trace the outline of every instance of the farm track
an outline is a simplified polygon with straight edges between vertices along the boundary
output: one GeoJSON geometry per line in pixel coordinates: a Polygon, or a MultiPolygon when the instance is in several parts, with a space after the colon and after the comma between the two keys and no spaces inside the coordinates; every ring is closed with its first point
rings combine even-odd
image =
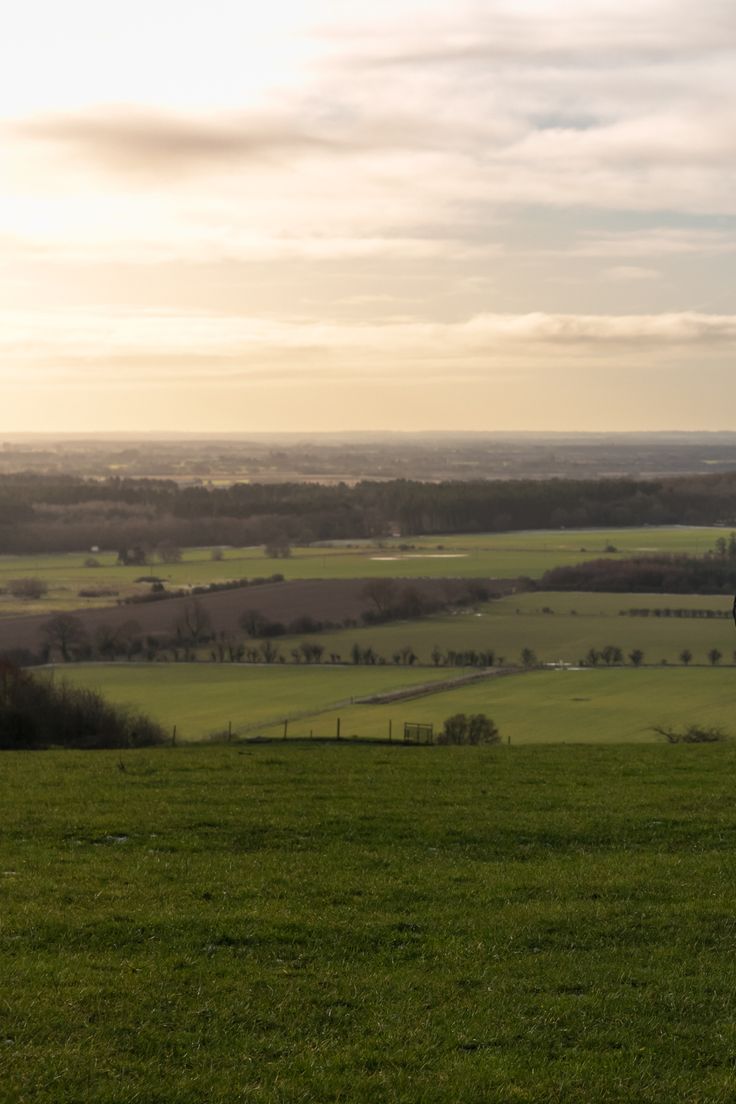
{"type": "Polygon", "coordinates": [[[421,698],[433,694],[450,690],[489,679],[526,673],[525,669],[518,667],[507,667],[503,668],[488,668],[468,674],[436,682],[430,682],[399,690],[386,692],[354,699],[354,704],[358,705],[387,704],[421,698]]]}

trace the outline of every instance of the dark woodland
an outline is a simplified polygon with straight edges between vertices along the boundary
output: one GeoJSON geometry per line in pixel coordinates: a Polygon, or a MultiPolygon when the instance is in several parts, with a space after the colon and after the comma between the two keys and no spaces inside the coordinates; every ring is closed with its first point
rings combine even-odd
{"type": "Polygon", "coordinates": [[[736,525],[736,473],[642,480],[631,478],[582,480],[558,479],[432,482],[405,480],[328,485],[296,482],[277,484],[237,483],[226,487],[181,485],[173,480],[122,478],[93,479],[71,475],[22,472],[0,476],[0,553],[72,551],[91,546],[113,548],[170,542],[174,545],[300,543],[331,540],[379,539],[391,535],[490,532],[512,530],[684,524],[691,525],[736,525]]]}

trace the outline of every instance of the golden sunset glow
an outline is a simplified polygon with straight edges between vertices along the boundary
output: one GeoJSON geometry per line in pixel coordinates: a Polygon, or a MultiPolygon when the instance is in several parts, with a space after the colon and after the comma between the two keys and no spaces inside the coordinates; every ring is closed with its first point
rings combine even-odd
{"type": "Polygon", "coordinates": [[[680,0],[617,4],[563,0],[559,3],[311,2],[176,4],[158,0],[118,5],[29,1],[8,15],[0,51],[0,382],[0,430],[515,429],[733,428],[735,199],[731,107],[736,77],[736,17],[731,6],[711,0],[695,9],[680,0]]]}

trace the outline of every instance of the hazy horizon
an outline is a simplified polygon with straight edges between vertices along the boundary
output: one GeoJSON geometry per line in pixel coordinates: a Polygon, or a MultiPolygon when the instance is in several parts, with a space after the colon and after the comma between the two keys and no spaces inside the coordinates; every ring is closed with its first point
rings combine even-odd
{"type": "Polygon", "coordinates": [[[734,263],[736,258],[733,96],[736,86],[736,8],[722,0],[707,0],[695,8],[681,0],[523,0],[440,3],[435,0],[377,0],[371,7],[337,0],[275,0],[262,11],[228,0],[189,6],[137,0],[115,10],[88,0],[30,0],[7,17],[0,53],[2,160],[0,172],[0,437],[15,433],[302,433],[342,431],[672,432],[736,430],[734,263]]]}

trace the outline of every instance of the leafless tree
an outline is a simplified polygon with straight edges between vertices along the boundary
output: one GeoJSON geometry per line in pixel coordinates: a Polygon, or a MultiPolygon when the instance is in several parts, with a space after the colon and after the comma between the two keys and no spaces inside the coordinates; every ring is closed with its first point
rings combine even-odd
{"type": "Polygon", "coordinates": [[[49,588],[45,580],[35,577],[26,577],[17,579],[10,580],[8,584],[8,592],[14,597],[28,599],[39,599],[47,594],[49,588]]]}
{"type": "Polygon", "coordinates": [[[208,638],[211,633],[212,625],[211,618],[208,612],[197,599],[185,603],[182,611],[174,626],[174,630],[178,638],[191,643],[198,643],[208,638]]]}
{"type": "Polygon", "coordinates": [[[49,647],[59,649],[64,662],[68,662],[73,656],[74,652],[87,644],[87,633],[82,620],[72,614],[60,613],[53,617],[42,626],[42,632],[49,647]]]}
{"type": "Polygon", "coordinates": [[[368,581],[361,590],[361,595],[373,603],[378,613],[383,614],[390,608],[396,597],[397,589],[393,580],[389,578],[377,578],[368,581]]]}

